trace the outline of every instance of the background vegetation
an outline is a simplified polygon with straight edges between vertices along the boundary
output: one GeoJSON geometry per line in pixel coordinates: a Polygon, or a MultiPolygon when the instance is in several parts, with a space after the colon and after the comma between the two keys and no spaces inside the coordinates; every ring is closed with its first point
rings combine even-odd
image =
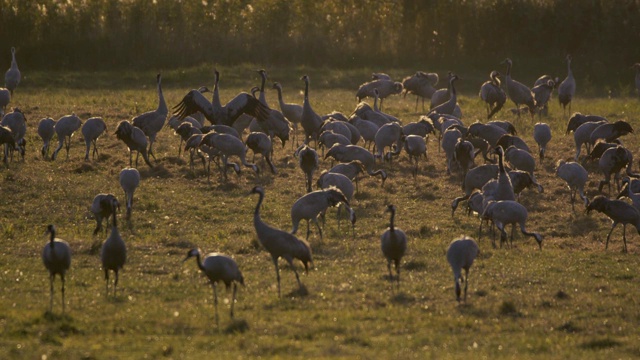
{"type": "MultiPolygon", "coordinates": [[[[262,64],[266,67],[300,65],[351,68],[365,66],[388,68],[408,67],[428,70],[434,68],[481,70],[495,66],[496,62],[508,56],[527,68],[538,70],[569,53],[576,59],[575,66],[591,76],[589,81],[596,84],[617,83],[627,76],[627,67],[640,59],[640,8],[638,0],[472,0],[462,1],[440,0],[339,0],[317,1],[291,0],[182,0],[42,0],[36,1],[0,0],[0,50],[15,46],[25,68],[42,69],[83,69],[146,68],[165,69],[198,65],[205,62],[226,65],[248,62],[262,64]]],[[[10,59],[4,56],[0,60],[0,68],[6,68],[10,59]]]]}
{"type": "MultiPolygon", "coordinates": [[[[528,229],[544,235],[543,250],[516,231],[513,249],[493,249],[487,231],[479,241],[481,253],[470,273],[468,304],[456,304],[452,275],[444,255],[449,242],[463,234],[477,237],[478,218],[466,215],[462,204],[453,219],[450,214],[451,199],[461,194],[459,173],[447,177],[444,157],[433,136],[428,143],[429,158],[414,181],[406,154],[384,168],[391,174],[383,189],[378,178],[362,178],[352,204],[358,216],[355,239],[344,222],[339,230],[333,210],[327,216],[324,242],[313,231],[310,242],[314,252],[314,269],[300,277],[310,294],[299,295],[293,272],[281,262],[283,299],[277,299],[275,273],[269,256],[257,243],[251,217],[257,198],[246,194],[258,183],[267,190],[262,212],[263,220],[282,229],[290,229],[290,207],[304,192],[304,179],[289,144],[274,151],[278,175],[263,172],[259,177],[246,170],[224,183],[215,172],[209,185],[198,162],[195,174],[190,172],[187,157],[177,157],[178,138],[168,128],[159,133],[154,149],[159,160],[153,170],[141,164],[142,183],[136,194],[132,222],[120,221],[120,231],[129,251],[116,299],[106,298],[98,251],[107,234],[91,235],[95,224],[88,209],[95,194],[108,191],[123,199],[117,173],[128,164],[127,148],[112,135],[117,122],[156,108],[155,72],[46,72],[26,73],[31,80],[18,88],[11,105],[21,107],[28,119],[26,158],[0,170],[0,359],[44,359],[199,358],[206,356],[233,358],[519,358],[591,359],[640,357],[640,317],[638,277],[640,238],[631,226],[627,230],[630,254],[622,254],[621,228],[616,229],[606,252],[603,243],[611,224],[603,214],[585,214],[579,202],[572,213],[567,188],[554,174],[554,161],[574,156],[573,137],[564,135],[566,119],[554,98],[546,121],[552,125],[553,138],[548,151],[549,161],[538,167],[536,176],[545,189],[543,194],[527,189],[520,198],[529,211],[528,229]],[[110,132],[99,140],[101,155],[96,161],[84,162],[84,142],[80,134],[74,135],[68,161],[63,150],[56,162],[41,160],[41,142],[36,131],[38,120],[48,115],[56,119],[73,111],[81,117],[104,116],[110,132]],[[228,319],[230,292],[221,294],[220,327],[214,326],[212,290],[193,262],[180,263],[193,246],[234,256],[244,274],[247,286],[239,289],[235,321],[228,319]],[[39,255],[48,238],[42,234],[49,223],[57,225],[59,237],[68,241],[73,251],[72,267],[67,276],[67,313],[62,315],[58,279],[53,313],[49,312],[49,280],[39,255]],[[398,206],[397,225],[409,235],[408,251],[402,263],[402,287],[394,291],[388,281],[378,238],[389,224],[385,206],[391,202],[398,206]]],[[[370,76],[370,69],[351,72],[275,67],[269,80],[282,82],[286,101],[302,103],[303,70],[311,73],[311,102],[318,113],[353,111],[355,89],[332,88],[333,84],[357,84],[370,76]]],[[[587,98],[577,96],[572,109],[606,116],[611,120],[626,119],[637,129],[640,104],[635,97],[587,98]]],[[[187,91],[212,77],[210,66],[162,73],[167,104],[175,105],[187,91]]],[[[258,82],[254,67],[220,67],[223,102],[258,82]]],[[[474,93],[459,96],[466,124],[483,118],[486,110],[475,94],[480,83],[467,78],[474,93]]],[[[385,109],[406,123],[417,120],[413,98],[394,97],[385,100],[385,109]]],[[[498,117],[515,122],[521,136],[535,149],[530,118],[517,119],[506,108],[498,117]]],[[[590,173],[587,196],[595,197],[600,176],[596,164],[585,164],[590,173]]],[[[634,154],[639,152],[638,132],[623,139],[634,154]]],[[[275,105],[275,91],[267,92],[267,101],[275,105]]],[[[389,71],[395,78],[403,74],[402,69],[389,71]]],[[[323,161],[320,169],[330,168],[330,161],[323,161]]]]}

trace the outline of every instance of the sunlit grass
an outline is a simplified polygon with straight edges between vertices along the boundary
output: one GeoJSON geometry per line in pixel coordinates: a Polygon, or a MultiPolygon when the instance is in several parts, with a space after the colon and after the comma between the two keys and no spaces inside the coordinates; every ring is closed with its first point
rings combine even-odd
{"type": "MultiPolygon", "coordinates": [[[[92,88],[83,84],[94,76],[82,73],[66,79],[68,87],[54,74],[47,75],[54,85],[39,87],[32,83],[18,89],[12,105],[22,108],[28,119],[28,150],[25,162],[15,162],[0,170],[0,244],[0,358],[19,358],[192,358],[215,354],[220,357],[463,358],[631,358],[640,356],[637,301],[638,235],[628,228],[629,254],[622,254],[621,229],[614,231],[608,252],[602,244],[611,223],[601,214],[586,215],[579,204],[572,213],[567,188],[554,175],[554,160],[574,157],[573,137],[564,135],[567,118],[554,100],[548,119],[554,134],[548,151],[549,161],[537,169],[537,180],[546,188],[542,195],[527,189],[520,198],[529,211],[528,229],[544,235],[543,250],[539,251],[533,240],[516,232],[513,249],[492,249],[490,233],[484,232],[479,242],[481,253],[470,273],[468,304],[456,304],[452,276],[444,254],[450,241],[463,234],[477,238],[479,220],[459,209],[453,219],[450,214],[450,201],[461,193],[459,175],[445,176],[445,162],[434,137],[429,138],[429,162],[423,164],[415,182],[406,156],[386,167],[391,176],[382,189],[378,179],[362,178],[353,205],[358,217],[355,239],[344,221],[338,230],[334,210],[327,214],[324,239],[321,243],[314,230],[311,236],[315,268],[300,278],[310,293],[301,297],[292,271],[281,261],[283,299],[278,299],[274,269],[269,255],[258,246],[251,218],[257,198],[247,194],[256,183],[267,190],[261,216],[265,222],[285,230],[291,229],[290,206],[304,191],[304,179],[289,144],[276,147],[275,162],[280,172],[274,176],[266,172],[257,177],[247,170],[223,183],[215,172],[209,186],[199,164],[194,177],[185,158],[177,159],[178,138],[166,129],[159,134],[155,149],[159,160],[156,169],[139,166],[144,181],[137,192],[131,224],[121,219],[120,229],[129,251],[117,299],[105,298],[104,281],[99,259],[99,247],[106,235],[91,236],[94,223],[88,208],[98,192],[110,192],[124,198],[117,179],[120,169],[128,165],[126,147],[112,135],[116,122],[157,107],[153,73],[149,79],[105,74],[92,88]],[[69,161],[62,156],[55,162],[43,161],[39,155],[38,120],[45,116],[58,118],[73,111],[85,120],[90,116],[104,116],[110,133],[99,140],[100,161],[83,162],[84,144],[79,133],[73,139],[69,161]],[[230,293],[223,293],[220,305],[220,328],[215,327],[212,290],[193,262],[180,262],[193,246],[234,256],[244,274],[247,286],[239,288],[235,321],[229,318],[230,293]],[[56,224],[59,237],[68,241],[75,254],[67,280],[67,314],[61,314],[58,278],[53,313],[48,312],[48,276],[40,258],[46,224],[56,224]],[[403,260],[401,290],[393,290],[380,249],[380,236],[389,223],[384,207],[391,202],[397,206],[396,224],[409,235],[408,253],[403,260]]],[[[349,114],[355,106],[354,89],[329,89],[325,83],[357,84],[366,80],[368,72],[354,78],[352,73],[323,75],[312,68],[311,102],[319,114],[337,110],[349,114]]],[[[629,120],[635,128],[640,108],[637,98],[578,98],[572,110],[629,120]]],[[[162,79],[168,104],[175,105],[189,88],[212,83],[212,76],[181,82],[179,72],[170,72],[162,79]]],[[[224,74],[221,84],[223,102],[258,81],[249,64],[244,72],[224,74]]],[[[301,103],[302,72],[296,69],[271,75],[273,80],[282,82],[287,101],[301,103]]],[[[385,110],[408,122],[417,120],[413,98],[392,97],[385,101],[385,110]]],[[[484,119],[485,109],[471,90],[460,99],[467,123],[484,119]]],[[[533,121],[502,111],[499,118],[513,121],[532,149],[537,148],[531,137],[533,121]]],[[[590,178],[587,195],[593,198],[600,177],[595,166],[588,163],[590,178]]],[[[637,134],[622,139],[633,152],[638,154],[637,134]]],[[[267,94],[270,105],[277,102],[272,91],[267,94]]]]}

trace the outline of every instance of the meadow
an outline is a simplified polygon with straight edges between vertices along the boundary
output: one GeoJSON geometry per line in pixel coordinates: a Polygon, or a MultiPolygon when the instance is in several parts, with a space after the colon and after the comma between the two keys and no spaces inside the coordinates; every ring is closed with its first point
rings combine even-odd
{"type": "MultiPolygon", "coordinates": [[[[120,276],[119,295],[106,297],[104,277],[99,258],[100,246],[108,234],[91,235],[95,224],[89,209],[95,194],[111,192],[124,202],[117,174],[128,165],[127,147],[113,136],[116,123],[156,108],[155,73],[28,73],[11,102],[26,114],[28,147],[24,161],[15,160],[0,171],[0,359],[50,359],[191,358],[210,356],[222,358],[492,358],[620,359],[640,357],[640,315],[638,279],[640,237],[631,225],[627,230],[629,253],[622,253],[621,228],[615,230],[607,251],[603,243],[612,223],[601,213],[586,214],[580,202],[572,212],[567,187],[555,174],[555,161],[574,157],[573,136],[564,134],[568,117],[553,98],[546,121],[554,130],[546,161],[537,167],[537,179],[544,187],[543,194],[528,188],[519,198],[529,211],[528,229],[544,235],[542,251],[533,240],[516,231],[513,248],[492,248],[490,232],[478,239],[479,218],[467,215],[462,205],[452,218],[450,202],[461,193],[459,171],[447,176],[443,153],[438,150],[437,137],[429,136],[427,161],[422,161],[415,180],[405,153],[391,164],[381,165],[390,175],[383,188],[378,178],[362,178],[352,206],[358,215],[354,238],[345,219],[338,228],[334,210],[328,213],[322,242],[313,228],[310,239],[315,267],[300,277],[309,294],[299,293],[293,272],[281,260],[282,298],[278,298],[274,270],[269,254],[258,244],[252,220],[257,196],[248,194],[255,184],[266,188],[261,219],[279,229],[291,230],[290,207],[305,192],[304,177],[290,143],[275,146],[276,176],[264,170],[258,177],[247,169],[224,182],[215,170],[209,184],[199,162],[192,174],[186,155],[178,156],[179,138],[168,127],[159,133],[154,149],[158,160],[153,170],[140,161],[141,185],[136,193],[131,222],[120,215],[120,231],[128,247],[128,260],[120,276]],[[100,157],[85,163],[81,133],[74,135],[68,160],[63,149],[56,161],[44,161],[40,154],[41,141],[36,132],[38,121],[46,115],[56,119],[73,111],[83,119],[102,115],[110,130],[98,142],[100,157]],[[193,261],[181,262],[192,247],[233,256],[244,274],[246,287],[239,287],[234,319],[229,319],[230,292],[222,292],[219,327],[214,324],[213,291],[193,261]],[[56,224],[58,236],[70,244],[74,256],[67,276],[66,313],[61,312],[59,277],[56,281],[53,312],[49,312],[49,278],[39,255],[48,239],[43,233],[47,224],[56,224]],[[471,270],[467,303],[455,301],[453,276],[444,254],[450,242],[463,234],[477,239],[481,252],[471,270]],[[380,236],[390,221],[384,210],[389,203],[397,205],[396,224],[409,236],[408,251],[402,262],[400,288],[396,290],[387,277],[386,263],[380,251],[380,236]]],[[[322,114],[337,110],[349,115],[355,107],[354,91],[371,73],[370,69],[347,72],[295,68],[274,70],[269,80],[282,82],[286,102],[302,103],[300,75],[311,74],[310,99],[315,110],[322,114]]],[[[639,128],[640,101],[626,90],[617,98],[599,94],[586,97],[579,84],[572,110],[624,120],[639,128]]],[[[214,84],[210,67],[163,73],[163,91],[170,108],[190,89],[214,84]]],[[[460,101],[466,124],[484,120],[486,111],[476,94],[485,74],[462,74],[460,101]]],[[[253,66],[221,68],[221,97],[223,102],[259,82],[253,66]]],[[[393,96],[385,101],[383,110],[407,123],[418,119],[414,97],[393,96]]],[[[514,122],[520,134],[534,150],[533,121],[526,116],[519,119],[505,108],[496,118],[514,122]]],[[[596,164],[585,164],[590,173],[587,196],[595,197],[600,176],[596,164]]],[[[638,132],[622,139],[633,154],[639,154],[638,132]]],[[[276,91],[267,92],[268,102],[277,109],[276,91]]],[[[397,69],[392,75],[397,78],[411,73],[397,69]]],[[[329,169],[331,161],[323,160],[320,169],[329,169]]],[[[298,235],[304,238],[304,225],[298,235]]]]}

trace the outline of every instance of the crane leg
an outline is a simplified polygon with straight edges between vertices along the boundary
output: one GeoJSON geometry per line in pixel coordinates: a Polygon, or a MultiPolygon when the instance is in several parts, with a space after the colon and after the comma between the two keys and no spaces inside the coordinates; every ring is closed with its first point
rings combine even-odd
{"type": "Polygon", "coordinates": [[[54,274],[50,274],[50,312],[52,312],[53,304],[54,286],[54,274]]]}
{"type": "Polygon", "coordinates": [[[219,323],[218,306],[217,287],[215,281],[212,285],[213,288],[214,298],[215,315],[216,327],[219,327],[219,323]]]}
{"type": "Polygon", "coordinates": [[[275,264],[275,269],[277,277],[277,283],[278,293],[278,297],[281,298],[281,294],[280,279],[279,269],[278,264],[278,260],[277,258],[273,258],[274,266],[275,264]]]}
{"type": "Polygon", "coordinates": [[[608,245],[611,234],[616,226],[617,226],[617,222],[614,222],[610,231],[608,234],[606,241],[605,249],[608,249],[608,245]]]}
{"type": "Polygon", "coordinates": [[[468,269],[465,269],[465,279],[464,296],[464,302],[466,303],[467,294],[468,282],[468,269]]]}

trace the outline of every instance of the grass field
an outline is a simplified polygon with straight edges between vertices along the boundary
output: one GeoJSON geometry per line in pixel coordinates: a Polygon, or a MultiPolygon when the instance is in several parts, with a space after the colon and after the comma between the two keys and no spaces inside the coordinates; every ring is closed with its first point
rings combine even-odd
{"type": "MultiPolygon", "coordinates": [[[[453,219],[450,214],[451,199],[461,194],[459,173],[447,177],[444,158],[433,135],[428,142],[429,157],[414,181],[406,154],[391,166],[383,165],[390,175],[383,189],[378,178],[363,178],[352,205],[358,216],[355,239],[344,221],[339,230],[333,210],[328,216],[322,243],[314,230],[309,238],[314,254],[314,269],[300,278],[310,293],[299,294],[293,272],[281,261],[283,298],[278,299],[274,269],[269,254],[259,246],[251,218],[258,196],[247,196],[254,185],[262,185],[266,191],[261,218],[280,229],[291,229],[290,205],[305,192],[303,177],[289,144],[275,149],[276,176],[265,171],[258,177],[248,170],[224,183],[215,172],[209,185],[199,163],[195,175],[190,172],[187,157],[177,157],[179,139],[167,128],[159,134],[155,147],[158,162],[154,170],[139,162],[143,180],[136,194],[131,223],[120,219],[120,231],[128,246],[128,260],[120,277],[119,296],[106,298],[98,250],[107,235],[91,236],[95,223],[88,209],[95,194],[113,192],[124,202],[117,173],[128,164],[126,146],[112,135],[117,122],[156,108],[155,73],[139,75],[69,73],[29,75],[17,91],[11,105],[22,109],[28,120],[26,158],[0,170],[0,358],[43,359],[191,358],[210,356],[225,358],[490,358],[624,359],[640,357],[640,315],[638,279],[640,237],[631,226],[628,230],[629,254],[622,253],[621,228],[614,232],[607,252],[603,243],[611,222],[601,213],[586,214],[580,203],[572,213],[568,190],[554,174],[555,160],[574,157],[573,136],[563,135],[567,120],[554,97],[547,122],[552,126],[553,138],[548,151],[548,162],[537,168],[537,179],[546,188],[542,194],[526,189],[520,199],[529,211],[528,229],[544,235],[543,249],[517,232],[511,249],[491,247],[491,235],[485,232],[479,242],[481,253],[470,272],[469,295],[466,305],[455,302],[453,277],[444,255],[449,242],[463,234],[477,238],[479,220],[459,209],[453,219]],[[47,115],[57,119],[73,111],[83,119],[102,115],[110,131],[98,141],[101,153],[97,161],[84,162],[84,142],[80,133],[73,137],[69,160],[62,151],[55,162],[41,160],[37,121],[47,115]],[[235,320],[229,319],[230,292],[224,293],[220,308],[220,327],[215,326],[212,290],[193,261],[181,262],[189,249],[198,246],[205,252],[223,252],[236,258],[247,284],[239,289],[235,320]],[[61,315],[60,282],[57,278],[53,313],[49,311],[49,280],[39,254],[48,238],[43,235],[47,224],[56,224],[59,237],[68,241],[73,251],[72,267],[67,276],[67,312],[61,315]],[[387,278],[386,265],[380,250],[380,236],[390,221],[384,207],[391,202],[397,206],[396,224],[409,236],[408,251],[402,263],[401,289],[395,291],[387,278]]],[[[311,79],[311,103],[318,113],[353,111],[355,87],[368,75],[314,72],[311,79]]],[[[630,97],[612,98],[580,97],[580,84],[572,110],[626,120],[638,129],[639,101],[630,97]]],[[[169,107],[175,105],[190,88],[212,84],[210,70],[197,69],[163,75],[163,89],[169,107]]],[[[221,97],[224,102],[257,82],[257,75],[242,67],[222,71],[221,97]]],[[[481,81],[468,80],[460,100],[466,124],[484,119],[485,109],[476,96],[481,81]]],[[[385,110],[406,122],[417,121],[413,98],[392,97],[385,101],[385,110]]],[[[270,77],[283,84],[286,101],[302,103],[299,69],[270,77]]],[[[514,121],[522,137],[534,148],[531,118],[518,119],[504,110],[496,118],[514,121]]],[[[587,196],[595,197],[600,176],[591,163],[587,196]]],[[[630,150],[638,155],[638,134],[630,134],[623,140],[630,150]]],[[[268,91],[268,102],[276,107],[275,91],[268,91]]],[[[323,161],[321,169],[330,168],[330,161],[323,161]]]]}

